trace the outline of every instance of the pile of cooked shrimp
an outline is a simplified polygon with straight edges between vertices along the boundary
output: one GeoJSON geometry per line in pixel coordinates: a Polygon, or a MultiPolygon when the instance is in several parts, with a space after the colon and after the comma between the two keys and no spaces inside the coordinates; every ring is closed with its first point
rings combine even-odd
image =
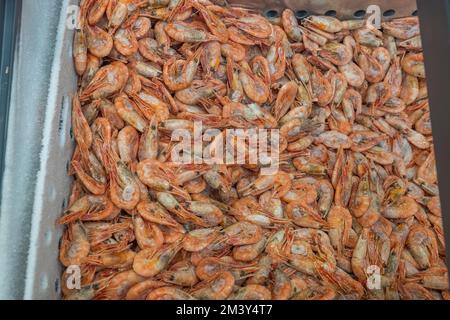
{"type": "Polygon", "coordinates": [[[67,268],[61,279],[64,299],[449,299],[443,232],[419,24],[416,16],[385,21],[379,31],[362,20],[341,21],[331,16],[310,16],[298,22],[293,12],[286,8],[280,17],[270,20],[248,9],[219,5],[213,0],[83,0],[80,5],[80,30],[76,31],[73,45],[74,65],[79,78],[79,89],[73,98],[72,124],[76,145],[69,171],[74,180],[68,207],[57,222],[66,226],[60,245],[60,262],[67,268]],[[171,157],[175,143],[170,137],[175,129],[191,130],[200,120],[205,128],[279,129],[279,170],[269,175],[262,174],[263,164],[176,164],[171,157]],[[81,287],[72,286],[74,265],[80,269],[81,287]]]}

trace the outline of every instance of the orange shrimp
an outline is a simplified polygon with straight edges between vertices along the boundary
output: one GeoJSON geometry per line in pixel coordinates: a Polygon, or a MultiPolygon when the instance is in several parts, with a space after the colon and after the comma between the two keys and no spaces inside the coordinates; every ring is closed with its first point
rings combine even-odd
{"type": "Polygon", "coordinates": [[[166,286],[165,282],[150,279],[137,283],[130,287],[126,294],[125,299],[128,300],[145,300],[148,295],[156,289],[159,288],[166,286]]]}
{"type": "Polygon", "coordinates": [[[65,212],[64,216],[63,216],[56,221],[60,224],[65,224],[73,222],[75,220],[80,219],[84,221],[93,221],[113,219],[114,217],[118,215],[120,210],[106,197],[103,195],[96,196],[94,195],[85,195],[74,202],[65,212]]]}
{"type": "Polygon", "coordinates": [[[168,22],[164,29],[168,36],[176,41],[193,43],[200,42],[213,41],[219,39],[214,35],[210,34],[194,25],[195,24],[190,24],[186,22],[178,21],[168,22]]]}
{"type": "Polygon", "coordinates": [[[75,69],[78,75],[81,76],[84,74],[87,67],[88,56],[87,53],[88,50],[86,42],[86,38],[84,32],[80,30],[77,30],[74,37],[73,48],[73,57],[74,59],[75,69]]]}
{"type": "Polygon", "coordinates": [[[322,218],[314,209],[309,206],[305,204],[300,200],[295,202],[290,202],[286,207],[286,214],[296,225],[307,228],[321,228],[329,224],[324,220],[322,218]]]}
{"type": "Polygon", "coordinates": [[[150,222],[165,226],[177,228],[179,230],[184,230],[182,226],[178,224],[178,222],[174,219],[172,217],[158,202],[140,201],[136,207],[139,214],[146,220],[150,222]]]}
{"type": "Polygon", "coordinates": [[[151,277],[156,275],[166,269],[168,265],[181,248],[179,241],[169,245],[165,245],[159,249],[151,248],[144,249],[138,252],[135,257],[133,263],[133,270],[138,274],[144,277],[151,277]]]}
{"type": "Polygon", "coordinates": [[[131,29],[118,29],[115,33],[113,38],[114,44],[115,49],[121,54],[125,56],[129,56],[132,55],[138,51],[139,46],[138,42],[134,33],[131,29]]]}
{"type": "Polygon", "coordinates": [[[121,90],[125,85],[128,78],[128,69],[122,62],[116,61],[99,69],[89,84],[82,92],[80,96],[80,101],[85,101],[89,99],[99,99],[107,97],[121,90]]]}
{"type": "Polygon", "coordinates": [[[80,222],[75,222],[70,224],[68,228],[65,232],[62,239],[60,248],[59,257],[60,261],[63,265],[67,267],[71,265],[81,265],[84,260],[88,255],[90,251],[90,245],[84,228],[80,222]]]}
{"type": "Polygon", "coordinates": [[[228,36],[228,31],[225,25],[213,11],[209,10],[207,6],[204,6],[198,2],[192,0],[192,6],[199,12],[212,34],[216,37],[219,42],[223,43],[227,43],[229,35],[228,36]]]}
{"type": "Polygon", "coordinates": [[[261,285],[254,284],[250,284],[240,288],[227,299],[234,300],[271,300],[272,296],[271,292],[265,287],[261,285]]]}
{"type": "Polygon", "coordinates": [[[122,161],[116,161],[114,164],[114,160],[110,159],[110,195],[111,199],[116,206],[123,209],[128,210],[134,209],[138,203],[140,198],[140,188],[136,180],[136,177],[122,161]]]}
{"type": "Polygon", "coordinates": [[[257,38],[266,38],[270,36],[272,32],[272,27],[270,23],[265,19],[261,16],[254,14],[247,14],[243,16],[236,18],[225,18],[225,22],[233,25],[245,32],[257,38]]]}
{"type": "Polygon", "coordinates": [[[154,290],[147,295],[146,300],[191,300],[195,299],[191,295],[184,291],[176,287],[165,286],[165,287],[158,288],[154,290]]]}
{"type": "Polygon", "coordinates": [[[294,81],[290,81],[283,85],[279,91],[272,112],[277,120],[284,116],[294,102],[297,94],[298,86],[294,81]]]}
{"type": "Polygon", "coordinates": [[[161,274],[161,278],[167,283],[173,284],[186,287],[193,287],[198,281],[197,275],[196,275],[194,266],[188,262],[182,261],[175,263],[172,267],[165,271],[161,274]]]}
{"type": "Polygon", "coordinates": [[[146,221],[139,215],[134,215],[133,218],[134,234],[135,232],[136,240],[138,245],[141,249],[145,249],[150,248],[156,250],[161,247],[164,242],[164,236],[162,232],[156,224],[153,224],[146,221]]]}
{"type": "Polygon", "coordinates": [[[187,60],[177,60],[174,58],[169,59],[164,65],[163,70],[163,79],[165,84],[170,90],[177,91],[186,88],[190,85],[194,78],[203,50],[202,46],[187,60]]]}
{"type": "Polygon", "coordinates": [[[280,197],[284,196],[289,190],[291,186],[291,178],[289,174],[281,171],[273,175],[261,176],[251,183],[244,188],[238,191],[244,196],[251,195],[258,195],[264,192],[273,188],[274,189],[274,193],[280,197]]]}
{"type": "Polygon", "coordinates": [[[101,300],[117,300],[125,298],[125,297],[130,289],[137,284],[145,280],[145,279],[137,274],[132,270],[128,270],[126,271],[118,272],[110,279],[103,289],[98,291],[94,299],[101,300]]]}
{"type": "Polygon", "coordinates": [[[99,58],[103,58],[109,55],[113,47],[113,39],[110,34],[105,31],[99,27],[87,25],[86,30],[86,40],[87,47],[90,53],[95,56],[99,58]]]}
{"type": "Polygon", "coordinates": [[[225,299],[232,293],[233,287],[235,283],[235,280],[231,272],[223,271],[225,272],[218,273],[215,277],[204,282],[202,282],[195,286],[191,292],[192,296],[198,299],[218,300],[225,299]]]}

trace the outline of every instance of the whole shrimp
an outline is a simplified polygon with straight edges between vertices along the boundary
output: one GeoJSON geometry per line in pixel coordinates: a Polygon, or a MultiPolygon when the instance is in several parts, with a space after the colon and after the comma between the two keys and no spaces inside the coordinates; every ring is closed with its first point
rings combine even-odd
{"type": "Polygon", "coordinates": [[[256,76],[250,69],[249,65],[241,62],[239,75],[239,79],[241,83],[245,93],[250,99],[257,103],[261,104],[266,102],[269,97],[269,89],[264,81],[256,76]]]}
{"type": "Polygon", "coordinates": [[[89,84],[82,92],[80,96],[80,100],[83,101],[90,99],[99,99],[107,97],[119,91],[124,87],[129,75],[128,69],[122,62],[116,61],[99,69],[89,84]]]}
{"type": "Polygon", "coordinates": [[[81,265],[84,260],[88,255],[90,251],[90,245],[85,231],[83,225],[79,222],[75,222],[69,225],[69,229],[65,232],[61,242],[60,250],[59,254],[59,258],[62,264],[67,267],[71,265],[81,265]]]}
{"type": "Polygon", "coordinates": [[[180,249],[180,243],[176,242],[170,245],[166,245],[158,249],[151,248],[142,250],[137,254],[133,262],[133,270],[138,274],[144,277],[150,277],[155,275],[166,269],[168,265],[180,249]]]}
{"type": "Polygon", "coordinates": [[[177,91],[188,87],[192,81],[197,70],[197,69],[203,49],[199,48],[189,59],[185,61],[181,60],[175,60],[175,58],[170,59],[164,64],[163,71],[163,79],[166,86],[171,90],[177,91]]]}
{"type": "MultiPolygon", "coordinates": [[[[82,286],[78,289],[61,288],[64,299],[185,299],[290,299],[315,300],[342,299],[448,299],[448,274],[445,262],[445,242],[422,44],[417,17],[385,19],[380,30],[369,26],[364,19],[341,20],[328,15],[312,15],[300,20],[291,9],[283,10],[279,17],[265,18],[254,11],[215,0],[81,0],[80,5],[80,30],[75,31],[72,54],[79,87],[72,101],[72,130],[76,145],[68,171],[74,180],[68,202],[57,222],[64,228],[58,257],[64,266],[80,265],[82,286]],[[267,175],[269,148],[275,170],[267,175]],[[379,268],[380,288],[372,288],[374,277],[379,268]],[[182,132],[190,135],[189,140],[177,136],[182,132]]],[[[63,283],[69,279],[70,268],[61,274],[63,283]]]]}
{"type": "Polygon", "coordinates": [[[164,29],[168,36],[176,41],[192,43],[218,40],[217,37],[195,26],[195,25],[180,21],[168,22],[164,29]]]}

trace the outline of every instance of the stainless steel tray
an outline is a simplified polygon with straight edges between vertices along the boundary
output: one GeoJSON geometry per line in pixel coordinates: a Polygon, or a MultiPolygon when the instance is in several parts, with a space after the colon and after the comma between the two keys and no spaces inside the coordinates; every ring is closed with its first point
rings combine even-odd
{"type": "Polygon", "coordinates": [[[341,19],[363,18],[369,5],[377,5],[381,9],[382,19],[391,19],[397,17],[409,16],[417,14],[417,6],[415,0],[399,0],[395,1],[381,0],[372,0],[368,1],[364,0],[264,0],[266,1],[256,0],[249,1],[243,0],[232,0],[228,1],[231,5],[236,5],[257,10],[271,17],[279,15],[284,8],[291,8],[296,14],[299,19],[311,14],[333,15],[341,19]]]}
{"type": "MultiPolygon", "coordinates": [[[[62,229],[55,226],[55,221],[66,205],[72,179],[67,174],[67,169],[72,153],[74,145],[70,132],[70,120],[71,96],[76,88],[76,80],[71,53],[72,47],[73,31],[66,28],[66,22],[69,5],[77,4],[78,0],[63,0],[61,12],[50,81],[50,90],[47,102],[40,159],[40,167],[37,178],[35,193],[30,240],[30,246],[27,267],[24,299],[56,299],[60,297],[60,274],[61,270],[58,259],[59,247],[58,247],[62,229]]],[[[412,0],[391,1],[383,0],[372,0],[368,1],[358,0],[347,1],[341,0],[276,0],[258,1],[228,0],[230,4],[254,9],[273,17],[279,15],[285,7],[292,8],[300,18],[310,14],[331,14],[344,19],[354,18],[355,14],[361,18],[369,5],[379,5],[385,19],[410,15],[416,12],[416,2],[412,0]]]]}

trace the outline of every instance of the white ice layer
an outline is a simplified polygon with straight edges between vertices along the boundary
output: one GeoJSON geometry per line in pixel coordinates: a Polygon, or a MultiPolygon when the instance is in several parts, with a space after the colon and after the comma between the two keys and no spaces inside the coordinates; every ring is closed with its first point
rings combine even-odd
{"type": "Polygon", "coordinates": [[[66,166],[70,158],[73,147],[69,132],[70,128],[70,96],[76,88],[76,79],[71,58],[72,32],[65,27],[66,14],[68,5],[76,3],[76,0],[49,0],[43,1],[23,0],[21,27],[18,47],[16,52],[6,154],[6,165],[3,183],[2,205],[0,213],[0,299],[10,299],[31,298],[50,299],[58,297],[60,288],[59,281],[58,244],[61,232],[61,228],[55,226],[55,219],[61,214],[62,206],[66,203],[71,181],[66,172],[66,166]]]}

